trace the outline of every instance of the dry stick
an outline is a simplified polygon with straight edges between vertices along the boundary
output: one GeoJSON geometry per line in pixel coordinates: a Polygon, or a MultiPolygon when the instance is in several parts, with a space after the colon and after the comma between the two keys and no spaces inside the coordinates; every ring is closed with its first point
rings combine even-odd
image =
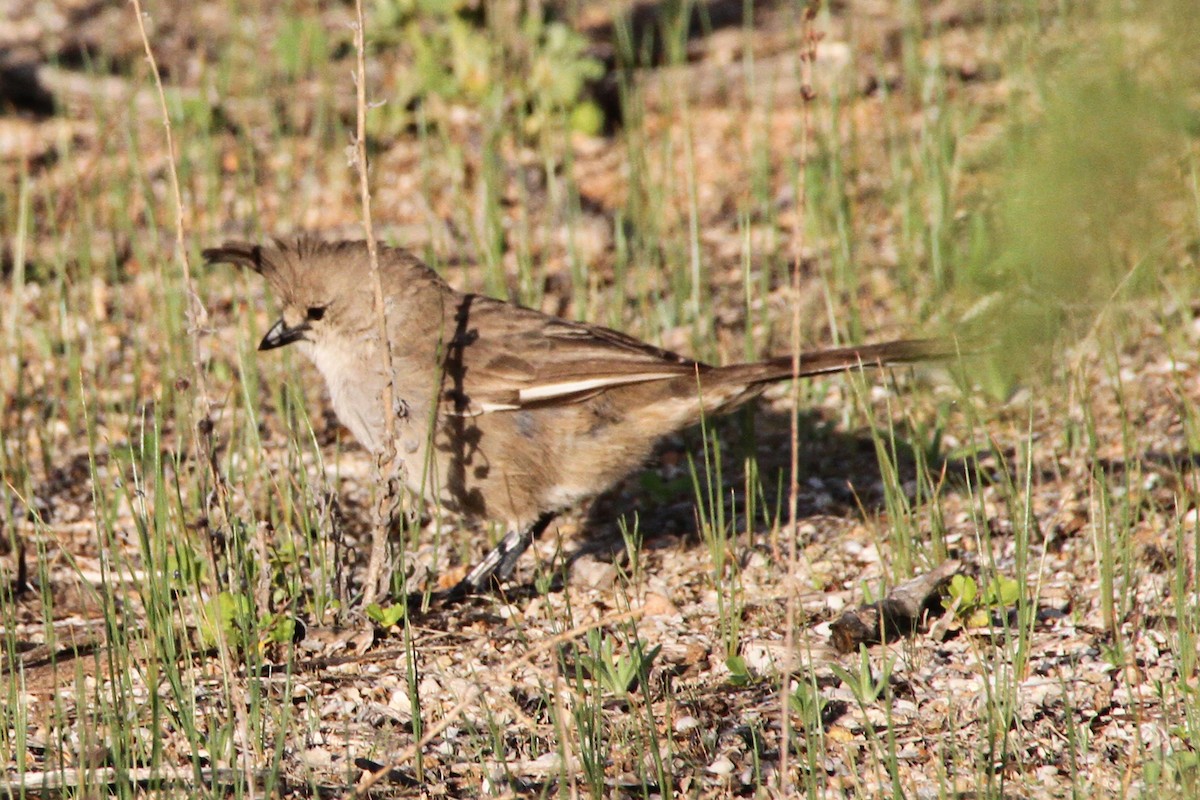
{"type": "MultiPolygon", "coordinates": [[[[207,313],[193,287],[184,239],[183,205],[176,167],[175,149],[171,124],[160,74],[144,23],[144,15],[139,0],[132,0],[137,20],[138,27],[159,100],[159,107],[168,150],[168,171],[175,213],[174,220],[177,254],[182,267],[185,286],[188,292],[189,305],[187,311],[189,325],[193,326],[193,332],[198,333],[200,324],[207,322],[207,313]]],[[[198,347],[192,349],[198,380],[203,381],[203,371],[200,367],[198,347]]],[[[206,393],[203,399],[207,400],[206,393]]]]}
{"type": "MultiPolygon", "coordinates": [[[[174,207],[174,223],[176,243],[176,256],[181,266],[184,285],[187,296],[186,313],[191,344],[191,358],[194,377],[203,411],[195,426],[197,455],[209,469],[216,498],[221,501],[218,505],[223,508],[225,486],[213,457],[213,424],[209,415],[213,407],[209,393],[199,345],[200,337],[207,332],[208,314],[194,287],[185,245],[183,207],[172,128],[161,77],[145,26],[144,15],[139,0],[132,0],[139,31],[156,90],[168,153],[168,173],[174,207]]],[[[211,504],[212,500],[206,496],[205,503],[211,504]]]]}
{"type": "MultiPolygon", "coordinates": [[[[215,505],[223,511],[225,507],[225,485],[219,471],[212,442],[213,424],[210,415],[213,405],[210,399],[199,343],[207,328],[207,313],[194,287],[185,243],[183,205],[178,175],[174,140],[162,80],[145,25],[145,16],[139,0],[132,0],[139,32],[156,90],[168,153],[168,172],[174,206],[174,225],[176,237],[176,256],[181,264],[184,286],[187,296],[186,310],[193,372],[203,413],[195,422],[194,431],[197,458],[207,466],[213,482],[213,490],[203,498],[207,510],[215,505]]],[[[229,660],[229,647],[221,646],[218,651],[235,714],[238,733],[246,746],[250,743],[246,714],[246,704],[238,685],[231,677],[235,672],[229,660]]],[[[253,774],[247,751],[244,769],[248,777],[253,774]]],[[[255,793],[253,780],[248,780],[248,795],[253,800],[255,793]]]]}
{"type": "MultiPolygon", "coordinates": [[[[820,0],[813,0],[803,10],[802,37],[800,56],[802,113],[796,206],[793,235],[793,254],[792,377],[792,399],[790,419],[790,481],[788,505],[789,523],[787,584],[793,583],[798,561],[797,521],[798,513],[800,366],[801,350],[800,281],[803,253],[804,218],[807,199],[806,178],[812,122],[811,104],[814,94],[812,87],[812,64],[815,57],[817,37],[812,26],[820,0]]],[[[779,791],[786,796],[790,789],[789,764],[791,729],[789,694],[794,658],[783,671],[780,692],[780,728],[779,791]]],[[[787,593],[784,646],[787,653],[794,653],[797,594],[793,585],[787,593]]]]}
{"type": "MultiPolygon", "coordinates": [[[[453,723],[483,692],[485,687],[477,682],[467,692],[463,699],[446,713],[440,721],[431,727],[419,741],[409,747],[389,763],[372,773],[357,785],[351,797],[361,798],[380,780],[411,759],[453,723]]],[[[533,646],[523,655],[511,660],[492,672],[496,674],[509,674],[539,655],[596,628],[612,625],[642,616],[643,610],[633,610],[608,616],[596,621],[579,625],[533,646]]]]}
{"type": "Polygon", "coordinates": [[[383,449],[377,455],[374,465],[375,483],[381,493],[374,510],[372,543],[363,595],[363,605],[375,602],[380,593],[382,574],[387,554],[387,538],[398,491],[394,480],[400,466],[396,464],[392,344],[389,335],[381,274],[379,270],[377,244],[373,231],[366,147],[366,114],[365,21],[362,0],[356,0],[356,21],[355,40],[357,59],[355,78],[356,86],[356,133],[354,149],[355,161],[359,175],[362,216],[374,293],[374,305],[378,340],[385,348],[386,382],[380,398],[385,426],[383,449]]]}

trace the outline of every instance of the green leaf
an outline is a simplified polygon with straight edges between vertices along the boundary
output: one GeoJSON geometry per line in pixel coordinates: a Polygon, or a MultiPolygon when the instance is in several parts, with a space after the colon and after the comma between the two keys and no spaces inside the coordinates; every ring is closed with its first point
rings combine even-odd
{"type": "Polygon", "coordinates": [[[366,607],[365,612],[368,618],[382,628],[389,628],[395,626],[405,618],[407,610],[407,605],[402,603],[384,607],[375,602],[366,607]]]}
{"type": "Polygon", "coordinates": [[[969,605],[975,602],[978,594],[978,585],[974,578],[959,575],[955,575],[952,579],[951,586],[951,592],[963,603],[969,605]]]}
{"type": "Polygon", "coordinates": [[[736,686],[749,686],[753,681],[753,677],[744,658],[740,656],[730,656],[725,663],[731,674],[730,683],[736,686]]]}

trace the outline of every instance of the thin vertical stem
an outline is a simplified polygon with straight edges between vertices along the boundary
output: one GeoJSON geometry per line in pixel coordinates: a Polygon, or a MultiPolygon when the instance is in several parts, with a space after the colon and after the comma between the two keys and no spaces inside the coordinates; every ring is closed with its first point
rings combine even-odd
{"type": "MultiPolygon", "coordinates": [[[[797,614],[797,593],[792,585],[797,568],[799,550],[797,541],[799,476],[799,423],[801,343],[800,283],[803,253],[804,221],[807,205],[806,176],[812,128],[811,102],[815,96],[812,86],[812,69],[819,37],[813,26],[820,0],[812,0],[803,10],[800,58],[802,117],[799,147],[798,181],[792,242],[793,290],[793,310],[791,330],[792,376],[792,398],[790,418],[790,482],[788,502],[788,548],[786,585],[788,586],[785,625],[785,653],[795,653],[794,632],[797,614]]],[[[780,693],[780,735],[779,790],[785,797],[792,793],[789,762],[791,733],[789,697],[793,666],[789,661],[782,677],[780,693]]]]}
{"type": "Polygon", "coordinates": [[[382,449],[376,455],[373,471],[374,482],[380,492],[372,520],[372,545],[363,595],[363,605],[375,602],[379,595],[387,556],[387,537],[398,493],[396,478],[400,467],[396,462],[392,341],[389,335],[382,278],[379,268],[377,244],[373,230],[366,146],[366,120],[365,19],[362,0],[356,0],[356,17],[355,40],[357,60],[355,77],[356,89],[356,130],[354,146],[355,164],[358,172],[363,225],[367,248],[374,296],[374,311],[377,328],[377,340],[383,345],[386,362],[386,378],[380,401],[382,405],[385,432],[382,449]]]}

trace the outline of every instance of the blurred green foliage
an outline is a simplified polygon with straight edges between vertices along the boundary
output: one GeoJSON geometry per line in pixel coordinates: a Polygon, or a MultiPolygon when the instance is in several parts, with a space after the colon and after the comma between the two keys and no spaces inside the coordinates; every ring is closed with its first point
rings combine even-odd
{"type": "Polygon", "coordinates": [[[540,3],[474,1],[470,0],[377,0],[369,32],[374,48],[400,47],[409,53],[399,74],[391,76],[388,103],[374,113],[372,123],[375,134],[394,134],[412,122],[412,108],[422,104],[426,121],[436,124],[444,122],[453,104],[495,109],[519,123],[515,128],[532,141],[549,130],[569,127],[594,135],[603,127],[603,112],[584,96],[587,82],[603,76],[602,64],[587,54],[587,40],[563,22],[552,18],[540,3]]]}
{"type": "Polygon", "coordinates": [[[324,26],[319,18],[297,14],[286,18],[272,44],[275,54],[275,59],[285,77],[293,80],[318,72],[320,65],[329,58],[332,51],[332,45],[324,26]]]}
{"type": "Polygon", "coordinates": [[[1127,302],[1158,283],[1177,261],[1181,236],[1196,238],[1195,199],[1188,174],[1189,153],[1200,130],[1196,90],[1200,83],[1200,26],[1181,0],[1158,0],[1140,5],[1132,14],[1100,2],[1082,5],[1070,21],[1075,29],[1036,51],[1043,63],[1034,68],[1034,118],[1014,117],[1008,138],[1009,156],[994,207],[975,223],[958,285],[972,306],[966,315],[968,334],[993,354],[989,373],[978,377],[997,396],[1009,394],[1020,379],[1054,364],[1060,345],[1103,330],[1114,331],[1127,302]]]}

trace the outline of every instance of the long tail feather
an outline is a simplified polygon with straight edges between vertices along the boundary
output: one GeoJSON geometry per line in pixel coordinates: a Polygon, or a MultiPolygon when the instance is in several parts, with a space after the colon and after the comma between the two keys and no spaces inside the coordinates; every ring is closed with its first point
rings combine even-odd
{"type": "Polygon", "coordinates": [[[952,358],[960,353],[954,342],[934,339],[894,340],[877,344],[813,350],[801,352],[798,369],[791,356],[780,356],[761,362],[733,365],[715,370],[715,377],[724,382],[765,382],[847,371],[860,368],[896,366],[952,358]]]}

